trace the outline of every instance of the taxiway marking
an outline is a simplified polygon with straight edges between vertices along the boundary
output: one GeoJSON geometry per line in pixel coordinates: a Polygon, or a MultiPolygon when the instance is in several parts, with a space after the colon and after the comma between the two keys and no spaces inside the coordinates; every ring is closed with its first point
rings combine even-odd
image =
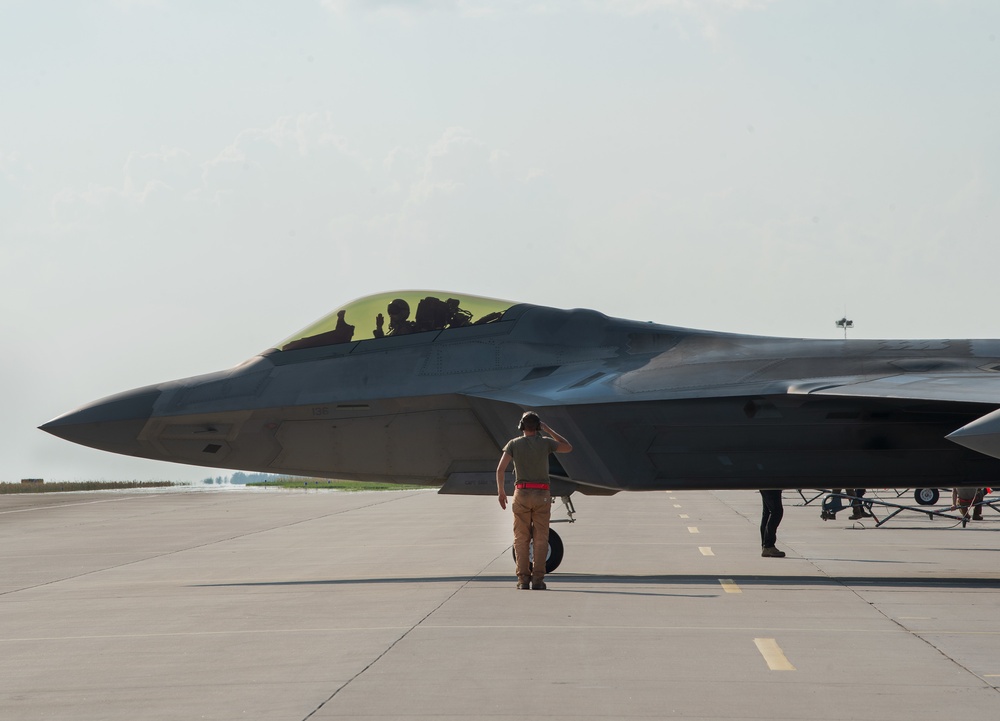
{"type": "Polygon", "coordinates": [[[718,580],[726,593],[735,594],[741,594],[742,592],[741,588],[731,579],[723,578],[718,580]]]}
{"type": "Polygon", "coordinates": [[[713,556],[715,555],[711,548],[712,547],[699,547],[699,550],[703,556],[713,556]]]}
{"type": "Polygon", "coordinates": [[[770,670],[781,671],[793,671],[797,669],[790,663],[774,638],[755,638],[754,642],[767,664],[770,670]]]}

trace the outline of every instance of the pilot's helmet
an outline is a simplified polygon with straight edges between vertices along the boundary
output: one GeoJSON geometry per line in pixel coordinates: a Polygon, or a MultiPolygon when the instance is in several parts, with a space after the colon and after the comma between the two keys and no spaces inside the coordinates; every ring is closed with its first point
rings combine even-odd
{"type": "Polygon", "coordinates": [[[518,427],[519,430],[532,430],[536,431],[539,430],[541,421],[538,415],[535,412],[529,411],[523,414],[519,422],[518,427]]]}
{"type": "Polygon", "coordinates": [[[402,299],[395,299],[388,304],[387,310],[390,316],[399,316],[405,318],[409,316],[410,308],[406,301],[402,299]]]}

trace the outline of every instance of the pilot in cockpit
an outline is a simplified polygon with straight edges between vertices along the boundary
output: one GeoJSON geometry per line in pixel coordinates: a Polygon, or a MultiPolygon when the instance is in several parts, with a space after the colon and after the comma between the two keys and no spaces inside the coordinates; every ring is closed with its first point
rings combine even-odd
{"type": "Polygon", "coordinates": [[[409,320],[410,309],[408,303],[402,299],[396,298],[387,305],[387,313],[389,317],[389,334],[384,333],[384,316],[380,312],[376,317],[376,328],[373,332],[374,338],[381,338],[386,335],[392,336],[405,335],[414,332],[414,322],[409,320]]]}

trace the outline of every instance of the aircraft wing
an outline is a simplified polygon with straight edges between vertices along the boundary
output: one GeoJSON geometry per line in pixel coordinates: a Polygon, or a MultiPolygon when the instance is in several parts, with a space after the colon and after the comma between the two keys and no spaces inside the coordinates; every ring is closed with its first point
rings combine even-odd
{"type": "Polygon", "coordinates": [[[667,377],[660,383],[640,388],[631,383],[627,373],[584,367],[536,383],[524,382],[501,389],[472,390],[468,394],[527,406],[634,401],[653,396],[658,400],[783,394],[964,403],[1000,406],[1000,374],[993,372],[902,374],[873,378],[861,375],[803,379],[793,378],[733,378],[699,386],[684,379],[667,377]]]}
{"type": "Polygon", "coordinates": [[[823,379],[792,383],[787,390],[791,394],[937,401],[1000,405],[1000,375],[994,372],[955,374],[903,374],[870,380],[855,378],[823,379]]]}

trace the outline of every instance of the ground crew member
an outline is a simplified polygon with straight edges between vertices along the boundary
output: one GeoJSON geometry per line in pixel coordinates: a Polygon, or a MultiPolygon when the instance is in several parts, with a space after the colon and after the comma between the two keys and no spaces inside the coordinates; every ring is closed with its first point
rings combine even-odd
{"type": "Polygon", "coordinates": [[[762,501],[762,518],[760,526],[760,530],[762,545],[762,557],[784,558],[786,554],[775,547],[777,530],[783,517],[782,491],[778,489],[760,489],[762,501]]]}
{"type": "Polygon", "coordinates": [[[498,497],[501,508],[506,510],[507,502],[504,479],[507,468],[513,459],[515,475],[515,490],[512,503],[515,559],[518,589],[544,590],[545,560],[548,554],[548,539],[551,504],[549,485],[548,460],[550,452],[565,453],[572,451],[572,444],[541,421],[537,414],[529,411],[523,414],[518,426],[522,436],[511,439],[504,447],[496,472],[498,497]],[[529,543],[534,542],[534,562],[529,569],[529,543]]]}
{"type": "Polygon", "coordinates": [[[867,517],[872,517],[872,514],[864,509],[862,498],[868,489],[861,488],[849,489],[845,489],[847,494],[854,497],[851,502],[852,510],[852,515],[848,518],[851,520],[858,520],[867,517]]]}
{"type": "MultiPolygon", "coordinates": [[[[981,495],[982,489],[967,487],[955,487],[952,493],[952,510],[958,510],[963,517],[969,517],[969,508],[975,503],[981,503],[983,495],[981,495]]],[[[975,507],[974,513],[973,520],[982,520],[982,510],[981,505],[975,507]]]]}

